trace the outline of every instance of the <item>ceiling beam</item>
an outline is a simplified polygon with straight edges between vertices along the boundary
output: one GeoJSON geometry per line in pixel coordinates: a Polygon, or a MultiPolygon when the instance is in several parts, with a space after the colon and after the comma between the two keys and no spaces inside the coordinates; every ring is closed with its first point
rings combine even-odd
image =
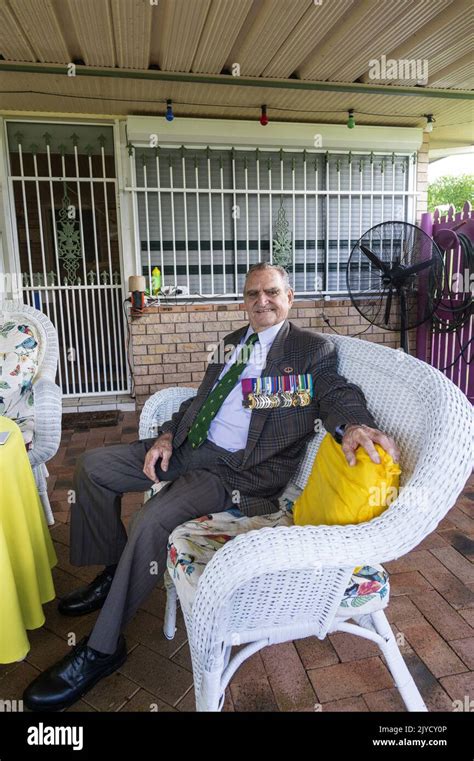
{"type": "MultiPolygon", "coordinates": [[[[303,90],[359,94],[402,96],[456,100],[474,100],[474,91],[422,87],[404,87],[392,85],[382,85],[354,83],[335,83],[290,79],[255,78],[229,75],[208,75],[150,70],[128,70],[113,68],[99,68],[77,65],[74,76],[155,81],[230,86],[230,87],[273,88],[283,90],[303,90]]],[[[0,72],[7,72],[59,75],[67,76],[71,65],[49,65],[0,61],[0,72]]],[[[69,80],[73,78],[69,73],[69,80]]]]}

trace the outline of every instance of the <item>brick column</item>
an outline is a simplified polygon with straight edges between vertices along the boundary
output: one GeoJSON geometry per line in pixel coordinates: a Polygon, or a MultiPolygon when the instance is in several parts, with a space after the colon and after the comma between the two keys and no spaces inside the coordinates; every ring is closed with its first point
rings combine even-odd
{"type": "Polygon", "coordinates": [[[416,224],[420,226],[421,220],[421,215],[427,211],[428,195],[428,170],[429,158],[428,154],[430,133],[423,133],[423,142],[417,154],[417,165],[416,190],[422,192],[421,196],[417,196],[416,209],[416,224]]]}

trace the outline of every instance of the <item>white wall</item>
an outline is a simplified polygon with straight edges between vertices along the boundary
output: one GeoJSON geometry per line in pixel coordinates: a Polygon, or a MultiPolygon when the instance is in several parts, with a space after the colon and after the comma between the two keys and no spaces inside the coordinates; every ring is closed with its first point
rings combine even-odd
{"type": "Polygon", "coordinates": [[[131,116],[127,118],[127,133],[129,141],[150,145],[150,135],[157,134],[159,144],[180,144],[206,147],[207,145],[267,147],[288,147],[304,149],[339,150],[354,150],[414,152],[420,148],[423,138],[423,130],[419,128],[385,127],[381,126],[360,126],[350,129],[345,125],[317,124],[303,124],[287,122],[270,123],[263,128],[257,121],[239,120],[219,120],[195,118],[177,118],[169,123],[162,117],[131,116]],[[315,142],[315,137],[319,135],[319,139],[315,142]]]}

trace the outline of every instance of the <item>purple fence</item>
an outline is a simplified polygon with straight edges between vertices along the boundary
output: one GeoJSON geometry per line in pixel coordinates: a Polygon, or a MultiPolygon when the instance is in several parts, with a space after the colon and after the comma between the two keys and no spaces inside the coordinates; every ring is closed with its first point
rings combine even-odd
{"type": "MultiPolygon", "coordinates": [[[[455,214],[451,207],[446,216],[441,216],[437,209],[433,216],[429,213],[422,215],[421,228],[434,239],[443,253],[445,261],[445,280],[443,290],[443,296],[435,314],[445,325],[454,322],[453,307],[459,315],[463,305],[468,305],[472,287],[469,269],[464,259],[458,234],[462,233],[474,244],[474,213],[471,209],[470,204],[466,201],[462,211],[455,214]]],[[[440,370],[462,390],[473,404],[474,402],[474,366],[470,368],[470,360],[474,353],[473,327],[474,317],[471,313],[464,325],[451,332],[440,332],[438,320],[421,325],[417,331],[417,357],[429,363],[440,370]]]]}

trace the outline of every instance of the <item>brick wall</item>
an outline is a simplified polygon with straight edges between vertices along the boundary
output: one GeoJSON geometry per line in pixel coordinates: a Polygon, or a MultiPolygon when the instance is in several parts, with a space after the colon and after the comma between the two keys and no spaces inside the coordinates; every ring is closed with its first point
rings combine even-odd
{"type": "MultiPolygon", "coordinates": [[[[131,325],[131,359],[134,370],[137,408],[141,408],[148,397],[158,390],[174,385],[185,385],[197,387],[202,379],[209,356],[208,344],[214,344],[230,332],[248,323],[242,303],[214,304],[163,306],[146,308],[142,316],[129,318],[131,325]]],[[[349,300],[339,300],[323,301],[306,300],[295,301],[288,318],[299,326],[316,332],[329,333],[334,332],[324,322],[323,313],[339,334],[352,336],[364,330],[361,339],[381,343],[396,349],[399,345],[398,334],[372,326],[360,316],[349,300]]],[[[415,350],[414,337],[410,338],[410,349],[415,350]]]]}

